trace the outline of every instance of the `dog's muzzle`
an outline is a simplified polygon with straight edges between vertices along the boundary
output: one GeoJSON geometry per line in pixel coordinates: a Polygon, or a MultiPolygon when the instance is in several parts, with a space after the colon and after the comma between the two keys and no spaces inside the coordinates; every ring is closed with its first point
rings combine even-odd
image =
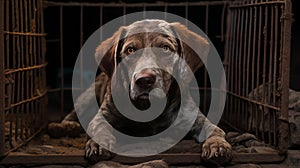
{"type": "Polygon", "coordinates": [[[134,75],[134,82],[135,88],[138,93],[138,99],[148,99],[149,97],[149,92],[153,89],[156,82],[156,76],[154,72],[150,69],[143,69],[143,70],[139,72],[134,75]]]}

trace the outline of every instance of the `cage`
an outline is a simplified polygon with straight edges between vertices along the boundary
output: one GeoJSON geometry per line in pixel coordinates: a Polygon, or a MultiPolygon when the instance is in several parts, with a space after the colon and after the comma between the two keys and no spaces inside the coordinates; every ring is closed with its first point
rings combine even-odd
{"type": "MultiPolygon", "coordinates": [[[[71,81],[73,66],[81,47],[90,35],[98,28],[114,18],[134,12],[143,11],[160,11],[172,13],[183,17],[191,21],[202,29],[208,36],[218,50],[226,72],[227,84],[227,99],[222,122],[232,130],[240,132],[250,132],[254,134],[261,140],[277,149],[281,155],[287,153],[289,134],[288,113],[289,75],[291,29],[292,17],[291,4],[290,0],[253,0],[231,1],[168,2],[126,3],[107,3],[94,1],[86,2],[69,2],[34,0],[24,0],[0,1],[1,16],[0,21],[0,80],[0,156],[4,156],[16,150],[36,136],[40,131],[45,129],[45,121],[61,120],[73,107],[71,81]]],[[[200,107],[204,113],[209,107],[212,90],[206,69],[202,68],[195,74],[203,77],[203,81],[192,88],[200,92],[204,96],[200,107]]],[[[169,160],[175,163],[200,162],[194,160],[201,155],[163,155],[169,160]]],[[[281,161],[285,158],[277,154],[253,154],[253,162],[264,162],[281,161]]],[[[59,156],[46,157],[48,162],[65,163],[74,163],[74,157],[78,163],[84,162],[80,154],[75,156],[65,155],[67,159],[63,159],[59,156]]],[[[88,72],[75,72],[81,74],[79,90],[85,85],[89,85],[85,79],[90,77],[88,72]]],[[[248,162],[250,154],[240,155],[236,162],[248,162]]],[[[116,158],[121,162],[130,163],[137,162],[132,159],[116,158]]],[[[36,160],[27,163],[42,163],[42,157],[38,156],[36,160]]],[[[8,159],[7,164],[13,161],[8,159]]],[[[124,21],[124,25],[129,24],[124,21]]]]}

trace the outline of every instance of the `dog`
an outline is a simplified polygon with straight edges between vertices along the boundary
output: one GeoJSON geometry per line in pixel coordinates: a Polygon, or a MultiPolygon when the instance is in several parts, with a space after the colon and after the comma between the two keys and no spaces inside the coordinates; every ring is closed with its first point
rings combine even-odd
{"type": "MultiPolygon", "coordinates": [[[[225,132],[217,126],[208,121],[204,114],[200,112],[199,108],[194,106],[193,100],[187,88],[189,81],[191,81],[193,73],[189,75],[187,68],[190,68],[191,72],[195,72],[204,64],[196,53],[202,53],[201,58],[207,57],[210,47],[208,41],[203,37],[191,31],[185,26],[177,22],[171,23],[162,20],[150,19],[135,22],[128,26],[122,26],[114,33],[112,37],[104,41],[97,47],[95,56],[100,68],[109,78],[104,99],[98,112],[88,125],[87,133],[92,138],[87,141],[85,151],[85,156],[88,160],[97,161],[100,159],[109,159],[115,155],[109,150],[114,148],[117,142],[112,129],[114,128],[128,135],[140,137],[154,135],[161,132],[170,126],[176,118],[180,107],[187,111],[191,109],[196,108],[199,112],[190,132],[196,141],[200,142],[200,132],[203,128],[207,134],[206,139],[202,146],[202,159],[213,162],[228,162],[232,157],[232,150],[231,146],[225,139],[225,132]],[[137,122],[129,119],[122,115],[114,103],[112,96],[112,90],[117,94],[128,94],[131,103],[139,110],[147,110],[151,105],[150,98],[160,101],[166,96],[166,105],[164,110],[160,116],[151,121],[145,122],[137,122]],[[180,58],[184,60],[189,67],[183,66],[176,58],[180,58]],[[184,42],[191,41],[194,45],[195,51],[184,42]],[[115,73],[118,66],[120,70],[119,75],[112,80],[115,73]],[[176,81],[172,75],[175,70],[180,82],[176,81]],[[179,86],[185,86],[181,91],[179,86]],[[157,68],[163,66],[164,70],[157,68]],[[123,91],[128,89],[128,93],[123,91]],[[98,143],[94,141],[96,139],[98,143]]],[[[121,110],[130,110],[125,107],[121,110]]]]}

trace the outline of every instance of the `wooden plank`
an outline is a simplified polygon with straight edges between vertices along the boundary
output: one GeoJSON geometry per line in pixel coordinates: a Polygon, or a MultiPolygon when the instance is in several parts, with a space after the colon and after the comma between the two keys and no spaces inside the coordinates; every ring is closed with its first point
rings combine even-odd
{"type": "MultiPolygon", "coordinates": [[[[76,153],[72,154],[53,154],[43,155],[23,154],[15,152],[15,153],[10,154],[6,157],[0,161],[0,165],[10,165],[14,164],[31,165],[64,164],[71,164],[88,165],[87,161],[83,158],[83,152],[76,153]]],[[[162,159],[171,165],[184,165],[201,164],[201,158],[199,153],[183,153],[181,154],[161,154],[152,156],[144,157],[137,157],[117,156],[111,160],[119,163],[126,164],[135,164],[158,159],[162,159]]],[[[231,162],[232,164],[251,163],[277,163],[282,161],[286,158],[277,154],[260,154],[234,153],[233,159],[231,162]]]]}

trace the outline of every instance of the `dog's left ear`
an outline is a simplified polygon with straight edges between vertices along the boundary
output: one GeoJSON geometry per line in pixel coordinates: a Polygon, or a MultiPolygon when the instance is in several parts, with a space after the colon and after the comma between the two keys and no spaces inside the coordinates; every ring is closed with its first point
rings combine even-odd
{"type": "Polygon", "coordinates": [[[117,61],[116,61],[118,45],[120,42],[122,37],[125,32],[126,27],[124,26],[122,26],[114,33],[112,37],[109,38],[104,41],[97,47],[95,55],[96,62],[97,62],[102,72],[106,73],[109,77],[111,77],[117,65],[117,61]]]}
{"type": "Polygon", "coordinates": [[[202,63],[207,61],[207,58],[210,48],[209,42],[203,37],[191,31],[185,26],[180,23],[176,22],[175,23],[171,23],[171,25],[177,34],[179,41],[181,42],[183,59],[184,59],[194,73],[195,72],[204,64],[202,63]]]}

